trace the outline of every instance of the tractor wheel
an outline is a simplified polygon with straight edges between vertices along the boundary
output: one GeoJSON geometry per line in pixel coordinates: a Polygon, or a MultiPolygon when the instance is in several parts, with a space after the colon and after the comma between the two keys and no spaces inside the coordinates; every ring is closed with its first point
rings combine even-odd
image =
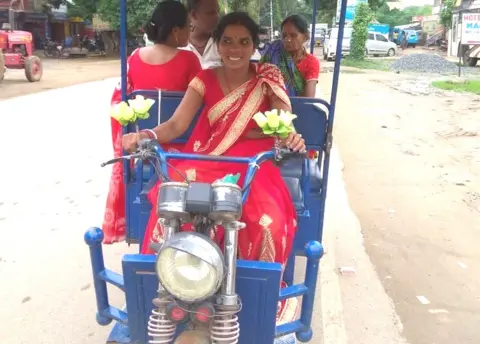
{"type": "Polygon", "coordinates": [[[39,57],[35,56],[28,56],[26,60],[25,61],[25,73],[26,77],[29,82],[36,82],[40,81],[41,78],[43,73],[43,68],[42,63],[39,57]]]}
{"type": "Polygon", "coordinates": [[[0,49],[0,80],[1,82],[4,78],[5,70],[5,59],[2,51],[0,49]]]}

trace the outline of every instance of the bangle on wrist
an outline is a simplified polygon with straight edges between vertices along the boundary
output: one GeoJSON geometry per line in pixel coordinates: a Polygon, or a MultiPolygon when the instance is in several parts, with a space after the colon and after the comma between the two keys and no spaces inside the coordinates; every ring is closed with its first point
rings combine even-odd
{"type": "Polygon", "coordinates": [[[146,133],[149,139],[153,139],[158,140],[157,134],[152,130],[150,129],[145,129],[140,131],[142,133],[146,133]]]}

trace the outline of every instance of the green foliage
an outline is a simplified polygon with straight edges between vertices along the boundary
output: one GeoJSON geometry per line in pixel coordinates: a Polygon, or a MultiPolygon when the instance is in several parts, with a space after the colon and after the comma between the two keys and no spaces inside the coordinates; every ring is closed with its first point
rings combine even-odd
{"type": "MultiPolygon", "coordinates": [[[[65,1],[67,0],[48,0],[51,8],[61,4],[67,4],[69,16],[77,16],[91,20],[96,13],[101,19],[110,23],[112,29],[119,29],[119,0],[75,0],[73,5],[65,1]]],[[[294,13],[303,15],[311,24],[312,0],[272,0],[274,29],[279,31],[281,23],[286,16],[294,13]]],[[[270,26],[270,0],[226,0],[228,13],[235,10],[246,11],[258,22],[263,26],[270,26]]],[[[130,33],[135,33],[143,26],[150,15],[153,9],[159,0],[127,0],[127,13],[128,29],[130,33]]],[[[319,3],[317,23],[331,22],[331,18],[335,15],[337,0],[317,0],[319,3]]],[[[224,14],[225,0],[219,0],[220,10],[224,14]]]]}
{"type": "Polygon", "coordinates": [[[387,0],[368,0],[368,3],[372,11],[375,13],[381,8],[387,5],[387,0]]]}
{"type": "MultiPolygon", "coordinates": [[[[254,19],[258,22],[260,18],[259,3],[255,1],[247,0],[230,0],[229,2],[228,0],[228,5],[229,11],[245,11],[254,19]]],[[[279,0],[275,0],[273,1],[277,1],[279,0]]],[[[221,2],[223,1],[218,1],[221,2]]]]}
{"type": "Polygon", "coordinates": [[[349,58],[345,58],[347,59],[342,59],[341,65],[343,66],[352,67],[360,69],[374,70],[389,71],[391,64],[394,62],[390,60],[376,59],[371,59],[357,60],[349,58]]]}
{"type": "Polygon", "coordinates": [[[96,0],[76,0],[74,4],[67,2],[68,14],[71,17],[82,17],[83,19],[92,20],[94,14],[96,14],[98,1],[96,0]]]}
{"type": "MultiPolygon", "coordinates": [[[[157,4],[159,0],[127,0],[127,27],[129,32],[134,33],[144,26],[150,17],[153,10],[157,4]]],[[[119,0],[100,0],[97,6],[97,12],[102,20],[110,23],[112,29],[116,29],[120,27],[119,8],[119,0]]],[[[89,0],[81,0],[84,1],[91,1],[89,0]]]]}
{"type": "Polygon", "coordinates": [[[446,90],[450,90],[458,92],[467,92],[476,94],[480,96],[480,80],[469,80],[459,81],[446,80],[442,81],[436,81],[432,82],[432,86],[441,89],[446,90]]]}
{"type": "Polygon", "coordinates": [[[451,29],[452,27],[452,12],[455,2],[454,0],[446,0],[440,14],[440,23],[447,29],[451,29]]]}
{"type": "Polygon", "coordinates": [[[358,60],[363,60],[365,55],[365,46],[368,36],[368,25],[371,21],[373,17],[372,12],[368,4],[364,3],[360,3],[356,8],[355,15],[352,26],[352,36],[350,46],[350,58],[358,60]]]}
{"type": "Polygon", "coordinates": [[[411,23],[412,17],[415,16],[424,16],[431,15],[432,11],[432,6],[428,5],[424,6],[413,6],[407,7],[402,10],[396,9],[390,9],[386,3],[376,10],[375,16],[378,22],[389,25],[392,27],[411,23]]]}

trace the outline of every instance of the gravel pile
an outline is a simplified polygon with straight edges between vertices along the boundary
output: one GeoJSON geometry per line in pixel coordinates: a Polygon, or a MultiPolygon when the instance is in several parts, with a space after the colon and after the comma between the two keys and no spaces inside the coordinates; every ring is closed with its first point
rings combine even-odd
{"type": "Polygon", "coordinates": [[[410,54],[412,55],[407,55],[397,60],[391,65],[391,69],[397,71],[406,71],[426,73],[430,73],[447,74],[458,73],[458,66],[454,63],[449,61],[438,55],[432,54],[410,54]]]}

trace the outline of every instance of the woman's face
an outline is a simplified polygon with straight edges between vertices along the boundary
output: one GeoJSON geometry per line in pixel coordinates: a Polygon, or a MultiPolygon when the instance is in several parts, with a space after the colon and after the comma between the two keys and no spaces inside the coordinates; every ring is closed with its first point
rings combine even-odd
{"type": "Polygon", "coordinates": [[[228,25],[225,29],[218,45],[219,54],[226,68],[235,69],[240,69],[249,65],[250,64],[250,60],[255,51],[255,49],[252,37],[248,29],[241,25],[228,25]]]}
{"type": "Polygon", "coordinates": [[[284,47],[286,51],[293,53],[297,52],[303,49],[303,44],[307,41],[307,36],[299,31],[297,27],[293,24],[289,22],[284,24],[282,31],[282,35],[284,47]]]}

